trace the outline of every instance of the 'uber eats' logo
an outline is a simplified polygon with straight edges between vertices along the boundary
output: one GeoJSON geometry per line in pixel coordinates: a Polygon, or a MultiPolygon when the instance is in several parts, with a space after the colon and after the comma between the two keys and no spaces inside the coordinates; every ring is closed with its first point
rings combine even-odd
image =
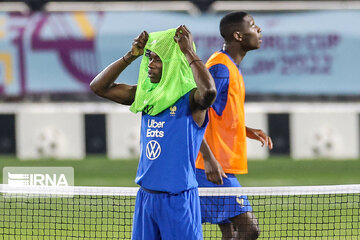
{"type": "Polygon", "coordinates": [[[161,147],[160,145],[157,141],[153,140],[152,140],[147,144],[146,149],[146,155],[148,159],[153,160],[154,160],[159,157],[159,156],[161,152],[161,147]]]}
{"type": "MultiPolygon", "coordinates": [[[[153,119],[148,119],[147,124],[146,137],[149,138],[162,138],[166,135],[165,134],[163,130],[166,122],[164,121],[157,121],[153,119]]],[[[158,158],[161,152],[161,147],[158,141],[148,139],[151,140],[147,143],[146,148],[146,155],[149,160],[154,160],[158,158]]]]}
{"type": "Polygon", "coordinates": [[[164,137],[164,131],[160,130],[164,128],[165,122],[166,121],[160,121],[158,122],[153,119],[150,120],[148,120],[148,125],[147,123],[148,128],[146,132],[146,137],[160,137],[160,138],[164,137]]]}

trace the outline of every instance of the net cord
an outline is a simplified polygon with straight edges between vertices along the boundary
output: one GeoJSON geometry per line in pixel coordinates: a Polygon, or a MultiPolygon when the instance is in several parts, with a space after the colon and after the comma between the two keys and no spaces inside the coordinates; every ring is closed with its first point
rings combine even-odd
{"type": "MultiPolygon", "coordinates": [[[[236,196],[240,195],[255,196],[270,196],[293,195],[309,195],[332,194],[353,194],[360,193],[360,184],[350,184],[346,185],[331,185],[309,186],[297,186],[275,187],[230,187],[208,188],[199,188],[199,196],[236,196]]],[[[139,189],[138,187],[98,187],[76,186],[59,187],[41,186],[13,186],[5,184],[0,184],[0,194],[26,194],[49,195],[85,195],[92,196],[90,195],[99,196],[136,196],[139,189]]]]}

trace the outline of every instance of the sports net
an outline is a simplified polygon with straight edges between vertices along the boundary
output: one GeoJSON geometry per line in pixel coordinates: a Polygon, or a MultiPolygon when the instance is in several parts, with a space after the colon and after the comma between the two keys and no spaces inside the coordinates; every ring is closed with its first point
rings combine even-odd
{"type": "MultiPolygon", "coordinates": [[[[0,185],[0,233],[1,239],[131,239],[133,213],[137,188],[89,187],[68,187],[64,188],[44,187],[11,187],[4,185],[0,185]]],[[[226,206],[228,211],[236,208],[236,204],[240,205],[245,204],[243,196],[247,196],[258,222],[261,233],[259,239],[360,239],[360,185],[339,185],[335,186],[287,187],[225,188],[205,188],[199,189],[203,204],[211,204],[205,207],[210,211],[214,209],[215,216],[221,215],[214,203],[226,206]]],[[[204,239],[221,239],[222,235],[217,224],[203,223],[204,239]]]]}

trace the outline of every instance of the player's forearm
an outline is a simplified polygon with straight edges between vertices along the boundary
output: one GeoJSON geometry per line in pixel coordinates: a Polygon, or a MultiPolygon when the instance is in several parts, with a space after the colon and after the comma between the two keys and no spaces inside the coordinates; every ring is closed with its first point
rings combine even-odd
{"type": "Polygon", "coordinates": [[[255,131],[259,131],[259,129],[249,128],[251,127],[245,127],[246,129],[246,137],[253,139],[256,139],[257,137],[255,131]]]}
{"type": "Polygon", "coordinates": [[[189,63],[192,70],[195,81],[197,86],[197,90],[195,94],[195,98],[199,105],[205,109],[211,106],[211,104],[215,101],[216,95],[216,88],[215,83],[211,75],[205,65],[196,54],[194,51],[188,51],[190,52],[184,53],[189,63]]]}
{"type": "Polygon", "coordinates": [[[214,158],[213,155],[213,154],[205,139],[203,139],[200,147],[200,151],[202,155],[205,162],[209,162],[210,161],[214,158]]]}
{"type": "Polygon", "coordinates": [[[111,64],[107,67],[94,78],[90,84],[90,87],[95,94],[102,96],[108,90],[112,87],[113,87],[115,81],[126,67],[133,61],[138,57],[132,55],[130,51],[121,58],[111,64]]]}
{"type": "Polygon", "coordinates": [[[252,129],[246,126],[245,125],[246,131],[246,136],[249,137],[251,136],[249,135],[253,132],[251,132],[252,129]]]}

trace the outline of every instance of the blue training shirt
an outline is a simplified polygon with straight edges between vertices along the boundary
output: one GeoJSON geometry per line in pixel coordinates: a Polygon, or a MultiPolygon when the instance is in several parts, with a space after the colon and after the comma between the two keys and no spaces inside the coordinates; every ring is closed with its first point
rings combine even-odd
{"type": "Polygon", "coordinates": [[[189,98],[190,92],[189,92],[178,100],[174,105],[155,116],[146,115],[143,111],[142,118],[141,127],[140,150],[141,154],[136,177],[135,182],[141,186],[147,189],[172,193],[178,193],[198,186],[196,179],[195,168],[195,161],[198,154],[208,120],[208,116],[200,128],[194,121],[191,112],[189,98]]]}

